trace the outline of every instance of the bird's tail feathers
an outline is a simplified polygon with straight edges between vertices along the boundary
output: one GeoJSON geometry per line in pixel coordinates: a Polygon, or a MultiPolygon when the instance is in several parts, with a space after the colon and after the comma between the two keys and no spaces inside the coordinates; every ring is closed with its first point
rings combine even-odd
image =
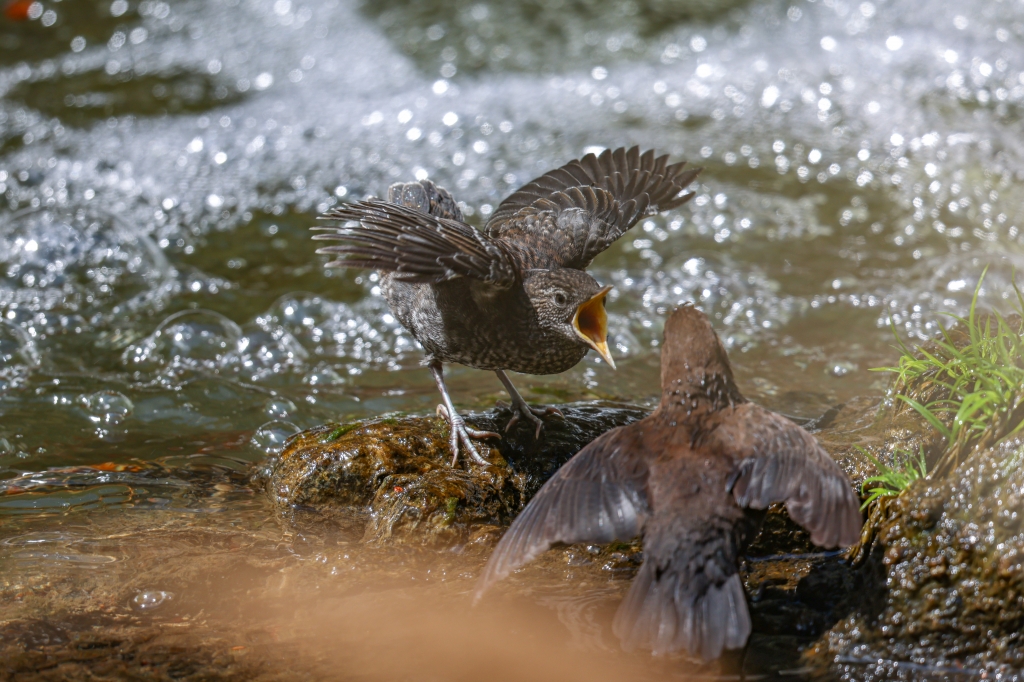
{"type": "Polygon", "coordinates": [[[668,569],[659,573],[651,561],[645,561],[615,616],[613,630],[628,651],[637,648],[650,648],[656,656],[680,650],[704,660],[716,659],[724,649],[735,649],[745,645],[751,630],[751,623],[745,595],[739,575],[734,573],[721,584],[710,584],[705,580],[688,580],[679,573],[668,569]],[[703,589],[694,589],[694,583],[703,583],[703,589]]]}

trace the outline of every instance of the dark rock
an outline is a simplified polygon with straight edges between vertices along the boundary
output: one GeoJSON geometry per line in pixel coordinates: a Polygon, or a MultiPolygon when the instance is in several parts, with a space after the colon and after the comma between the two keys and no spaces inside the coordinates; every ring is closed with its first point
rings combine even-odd
{"type": "MultiPolygon", "coordinates": [[[[436,417],[402,417],[312,428],[294,437],[279,458],[267,463],[254,478],[281,509],[309,509],[325,512],[368,507],[364,539],[373,541],[408,542],[447,546],[487,539],[507,525],[545,481],[578,450],[605,431],[641,419],[648,411],[634,406],[589,403],[561,406],[566,420],[548,418],[540,440],[535,442],[533,428],[521,424],[497,441],[484,441],[493,445],[489,457],[493,465],[485,467],[450,467],[447,423],[436,417]]],[[[509,409],[497,409],[468,416],[467,421],[476,428],[501,432],[511,416],[509,409]]]]}

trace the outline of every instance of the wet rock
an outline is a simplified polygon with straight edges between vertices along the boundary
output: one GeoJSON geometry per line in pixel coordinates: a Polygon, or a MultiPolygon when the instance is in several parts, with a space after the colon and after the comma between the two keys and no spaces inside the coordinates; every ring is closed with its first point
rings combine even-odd
{"type": "Polygon", "coordinates": [[[868,586],[850,606],[849,613],[812,649],[810,657],[831,668],[832,673],[853,679],[881,679],[898,675],[900,666],[934,671],[957,668],[993,672],[1024,667],[1024,651],[1019,638],[1024,621],[1024,515],[1024,438],[1019,436],[973,454],[943,481],[919,481],[889,505],[875,542],[862,570],[868,586]]]}
{"type": "MultiPolygon", "coordinates": [[[[407,542],[444,546],[487,540],[508,524],[545,481],[577,451],[605,431],[641,419],[647,412],[644,408],[606,403],[561,405],[566,420],[548,418],[540,441],[535,441],[532,427],[520,424],[499,441],[491,441],[490,467],[449,466],[448,425],[438,417],[405,417],[320,426],[296,435],[279,456],[267,462],[254,479],[281,509],[340,511],[369,508],[363,539],[380,542],[407,542]]],[[[467,421],[476,428],[501,432],[511,416],[509,409],[497,409],[468,416],[467,421]]]]}

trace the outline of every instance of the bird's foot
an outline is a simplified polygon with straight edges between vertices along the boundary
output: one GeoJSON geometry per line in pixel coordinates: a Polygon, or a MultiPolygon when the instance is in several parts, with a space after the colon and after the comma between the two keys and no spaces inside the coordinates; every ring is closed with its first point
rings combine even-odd
{"type": "Polygon", "coordinates": [[[456,466],[460,450],[460,445],[465,448],[472,460],[479,464],[486,465],[491,464],[477,450],[472,441],[492,438],[501,439],[500,434],[493,432],[474,429],[468,426],[463,418],[456,413],[452,416],[443,404],[438,404],[436,411],[437,415],[449,422],[450,428],[449,444],[453,456],[451,465],[456,466]]]}
{"type": "MultiPolygon", "coordinates": [[[[565,420],[564,414],[557,408],[553,406],[548,406],[541,408],[535,408],[530,406],[524,401],[514,401],[511,406],[514,414],[505,427],[505,432],[507,433],[518,424],[521,418],[523,418],[535,425],[535,439],[539,439],[544,423],[542,417],[554,416],[562,420],[565,420]]],[[[504,407],[510,406],[503,401],[498,401],[498,405],[504,407]]]]}

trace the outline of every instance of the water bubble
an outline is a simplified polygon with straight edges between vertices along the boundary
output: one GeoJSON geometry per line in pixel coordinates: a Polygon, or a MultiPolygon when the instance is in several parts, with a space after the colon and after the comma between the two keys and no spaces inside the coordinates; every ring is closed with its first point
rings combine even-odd
{"type": "Polygon", "coordinates": [[[277,455],[283,450],[288,439],[300,431],[299,427],[291,422],[282,420],[272,420],[259,427],[254,433],[250,442],[256,449],[268,455],[277,455]]]}
{"type": "Polygon", "coordinates": [[[0,375],[8,375],[38,366],[39,362],[39,357],[34,343],[27,333],[19,327],[4,320],[0,320],[0,375]]]}
{"type": "Polygon", "coordinates": [[[835,377],[842,377],[858,369],[858,364],[848,361],[836,361],[831,363],[830,363],[826,370],[827,373],[835,377]]]}
{"type": "Polygon", "coordinates": [[[44,209],[17,213],[0,232],[0,260],[6,267],[0,271],[0,308],[16,308],[33,312],[59,310],[74,312],[102,310],[106,314],[114,313],[116,304],[125,304],[130,308],[160,307],[172,291],[174,271],[162,253],[148,236],[136,232],[110,216],[82,211],[67,215],[54,210],[44,209]]]}
{"type": "Polygon", "coordinates": [[[116,391],[106,390],[79,396],[78,402],[88,414],[90,421],[100,425],[120,425],[134,412],[134,404],[128,397],[116,391]]]}
{"type": "Polygon", "coordinates": [[[128,364],[151,364],[189,367],[216,370],[235,359],[242,334],[239,326],[221,314],[209,310],[200,309],[179,312],[167,317],[152,334],[137,345],[130,346],[123,355],[123,360],[128,364]]]}
{"type": "Polygon", "coordinates": [[[264,405],[264,413],[275,419],[284,419],[296,413],[298,409],[294,402],[285,398],[278,397],[267,401],[264,405]]]}
{"type": "Polygon", "coordinates": [[[333,368],[327,365],[319,365],[304,376],[304,382],[309,385],[317,387],[332,386],[342,385],[346,382],[345,378],[333,368]]]}
{"type": "Polygon", "coordinates": [[[269,312],[268,319],[282,326],[295,335],[300,337],[307,335],[319,325],[332,317],[334,306],[318,295],[307,293],[297,293],[283,296],[274,303],[269,312]]]}
{"type": "Polygon", "coordinates": [[[159,590],[148,590],[138,593],[132,600],[132,605],[137,609],[145,611],[156,609],[164,604],[173,598],[174,594],[170,592],[159,590]]]}
{"type": "Polygon", "coordinates": [[[303,292],[286,295],[277,300],[260,320],[279,325],[288,331],[311,353],[367,363],[377,362],[384,357],[392,358],[406,351],[414,350],[413,342],[400,325],[390,314],[384,301],[379,296],[370,296],[353,305],[328,301],[317,295],[303,292]]]}
{"type": "Polygon", "coordinates": [[[294,336],[282,327],[271,327],[266,329],[256,328],[239,339],[237,346],[240,366],[255,380],[280,373],[290,368],[303,364],[308,356],[307,352],[294,336]]]}

